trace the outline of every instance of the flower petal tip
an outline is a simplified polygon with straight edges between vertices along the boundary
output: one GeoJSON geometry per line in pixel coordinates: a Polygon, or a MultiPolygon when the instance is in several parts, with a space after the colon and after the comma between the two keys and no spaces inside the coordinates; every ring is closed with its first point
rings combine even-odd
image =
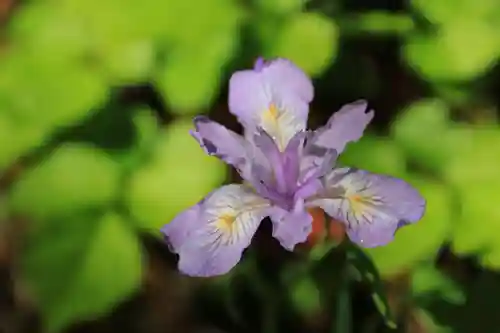
{"type": "Polygon", "coordinates": [[[255,62],[254,65],[254,70],[256,71],[260,71],[264,68],[266,63],[263,57],[258,57],[255,62]]]}
{"type": "Polygon", "coordinates": [[[206,116],[204,115],[198,115],[194,117],[193,120],[194,125],[196,126],[200,123],[208,123],[212,121],[206,116]]]}

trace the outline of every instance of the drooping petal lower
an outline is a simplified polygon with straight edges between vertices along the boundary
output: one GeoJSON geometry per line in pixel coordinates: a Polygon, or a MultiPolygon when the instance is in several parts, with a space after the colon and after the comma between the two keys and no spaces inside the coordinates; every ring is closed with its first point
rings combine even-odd
{"type": "Polygon", "coordinates": [[[363,134],[364,130],[373,118],[374,112],[371,110],[367,112],[367,105],[366,101],[360,100],[346,105],[338,111],[334,113],[325,126],[316,130],[312,140],[315,145],[326,148],[335,149],[339,155],[348,143],[359,140],[363,134]]]}
{"type": "Polygon", "coordinates": [[[274,207],[270,216],[273,224],[273,237],[275,237],[286,250],[293,251],[297,244],[305,242],[312,229],[312,216],[305,210],[303,201],[298,201],[292,211],[287,211],[277,207],[274,207]]]}
{"type": "MultiPolygon", "coordinates": [[[[190,230],[182,243],[178,242],[176,251],[179,255],[179,271],[191,276],[213,276],[225,274],[238,263],[242,255],[243,250],[248,247],[254,234],[263,218],[268,215],[269,203],[257,195],[246,186],[233,184],[221,187],[210,194],[200,206],[196,222],[191,222],[189,226],[190,230]]],[[[167,237],[175,232],[172,227],[168,232],[167,237]]]]}
{"type": "Polygon", "coordinates": [[[189,237],[190,233],[196,228],[196,224],[199,220],[200,208],[200,203],[195,205],[178,214],[172,221],[164,225],[160,230],[163,235],[172,252],[177,253],[181,247],[186,241],[189,237]]]}
{"type": "Polygon", "coordinates": [[[229,107],[231,112],[236,115],[247,131],[252,131],[257,127],[262,127],[275,139],[279,148],[283,150],[292,136],[297,132],[305,129],[309,110],[309,104],[313,97],[313,85],[305,73],[288,60],[282,59],[277,59],[266,63],[257,63],[256,69],[240,71],[233,74],[229,83],[229,107]]]}
{"type": "Polygon", "coordinates": [[[352,241],[366,247],[373,247],[387,244],[393,239],[395,231],[402,225],[417,222],[424,214],[426,202],[417,190],[403,180],[388,176],[355,169],[344,168],[333,170],[325,179],[325,187],[322,194],[310,200],[309,205],[319,206],[332,217],[347,224],[347,232],[352,241]]]}

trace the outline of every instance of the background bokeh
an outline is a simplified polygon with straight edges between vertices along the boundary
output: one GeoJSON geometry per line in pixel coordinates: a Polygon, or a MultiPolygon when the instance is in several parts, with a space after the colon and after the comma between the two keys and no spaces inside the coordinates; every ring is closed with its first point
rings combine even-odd
{"type": "Polygon", "coordinates": [[[500,232],[500,129],[498,123],[500,100],[500,3],[496,0],[199,0],[0,0],[0,329],[1,333],[72,332],[260,332],[264,333],[379,332],[443,333],[448,332],[500,332],[500,232]],[[265,222],[241,264],[230,274],[221,278],[191,279],[176,272],[176,259],[161,240],[159,228],[218,185],[237,180],[235,174],[215,158],[207,157],[188,133],[193,115],[206,114],[237,132],[242,130],[227,109],[227,81],[233,71],[250,67],[259,55],[288,57],[315,79],[315,97],[311,108],[310,127],[320,126],[343,104],[363,97],[377,113],[365,136],[345,151],[341,163],[401,177],[416,186],[429,202],[424,220],[400,230],[393,244],[370,250],[331,248],[343,231],[333,224],[328,232],[316,226],[314,237],[292,255],[281,249],[271,238],[265,222]]]}

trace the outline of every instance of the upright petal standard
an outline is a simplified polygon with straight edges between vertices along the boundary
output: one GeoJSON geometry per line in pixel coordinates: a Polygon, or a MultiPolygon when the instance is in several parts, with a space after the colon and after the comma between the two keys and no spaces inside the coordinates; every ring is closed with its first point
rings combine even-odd
{"type": "Polygon", "coordinates": [[[234,73],[229,82],[229,106],[230,110],[246,128],[262,127],[276,142],[277,146],[282,150],[286,147],[286,144],[297,131],[305,130],[308,116],[309,104],[313,98],[313,87],[309,77],[288,60],[280,59],[267,63],[260,59],[256,63],[253,70],[246,70],[234,73]]]}
{"type": "Polygon", "coordinates": [[[273,235],[285,249],[293,251],[296,245],[305,241],[312,230],[312,219],[307,210],[318,206],[332,217],[344,223],[350,240],[364,247],[383,246],[393,239],[398,228],[418,221],[425,212],[425,200],[415,189],[401,179],[352,168],[336,167],[336,159],[348,143],[359,140],[374,114],[363,100],[346,105],[333,115],[326,125],[314,131],[306,131],[306,124],[313,93],[312,83],[303,71],[286,59],[278,59],[267,62],[259,58],[253,69],[235,72],[229,82],[229,108],[244,127],[245,136],[241,136],[204,117],[196,117],[194,121],[195,128],[191,133],[207,154],[214,156],[237,169],[246,185],[226,185],[214,191],[196,205],[181,213],[161,230],[172,251],[179,254],[179,271],[192,276],[213,276],[225,274],[238,263],[263,219],[269,216],[273,224],[273,235]]]}

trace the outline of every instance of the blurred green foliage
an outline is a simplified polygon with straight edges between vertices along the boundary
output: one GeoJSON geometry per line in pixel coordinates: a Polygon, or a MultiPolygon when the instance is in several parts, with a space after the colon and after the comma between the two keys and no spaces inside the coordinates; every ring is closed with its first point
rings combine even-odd
{"type": "Polygon", "coordinates": [[[131,214],[140,226],[155,232],[159,230],[165,221],[169,221],[181,210],[194,204],[223,181],[225,175],[219,161],[204,154],[197,143],[188,133],[192,126],[191,119],[175,121],[161,132],[151,154],[151,160],[133,174],[128,187],[126,200],[131,214]]]}
{"type": "Polygon", "coordinates": [[[137,289],[141,280],[142,269],[141,246],[132,228],[123,217],[116,213],[110,211],[99,213],[83,213],[63,219],[54,219],[40,227],[28,238],[28,245],[25,251],[22,266],[24,275],[33,288],[33,292],[44,317],[47,331],[57,331],[77,318],[87,320],[107,311],[118,302],[125,300],[128,295],[137,289]]]}
{"type": "MultiPolygon", "coordinates": [[[[304,0],[254,0],[250,6],[234,0],[207,0],[197,3],[181,0],[106,1],[48,0],[22,3],[11,14],[0,49],[0,167],[3,171],[17,165],[23,170],[7,190],[7,209],[10,215],[27,217],[30,222],[22,255],[22,276],[40,308],[48,331],[59,331],[73,322],[101,317],[136,291],[142,280],[144,254],[137,231],[158,232],[158,228],[226,179],[226,168],[218,161],[205,155],[188,133],[192,115],[209,111],[231,69],[258,55],[288,57],[317,79],[334,65],[343,50],[341,42],[357,36],[395,35],[402,41],[401,56],[408,68],[429,85],[432,95],[404,105],[386,134],[367,133],[358,143],[350,145],[341,159],[342,163],[404,178],[418,188],[428,201],[426,216],[419,223],[402,228],[390,245],[365,251],[385,279],[405,272],[413,277],[412,295],[429,327],[438,327],[427,296],[463,304],[463,290],[432,265],[442,246],[449,243],[456,256],[473,256],[484,268],[500,269],[500,237],[495,231],[500,225],[500,214],[496,206],[500,185],[500,125],[458,122],[460,109],[471,109],[480,97],[467,92],[462,99],[452,99],[448,93],[460,85],[470,88],[492,71],[500,55],[499,21],[500,3],[494,0],[484,0],[480,6],[470,0],[413,0],[409,11],[394,13],[380,11],[351,13],[334,0],[331,7],[308,10],[304,0]],[[169,114],[158,115],[147,105],[129,105],[116,96],[126,87],[149,85],[158,93],[169,114]],[[159,118],[175,117],[167,124],[159,118]]],[[[293,304],[298,304],[300,313],[321,308],[321,293],[311,275],[288,283],[293,304]]],[[[375,295],[384,295],[378,279],[361,274],[361,279],[377,286],[375,295]]],[[[358,257],[358,269],[376,270],[358,257]]],[[[379,310],[388,318],[387,300],[379,310]]]]}
{"type": "MultiPolygon", "coordinates": [[[[315,75],[322,73],[332,61],[337,52],[337,40],[339,36],[338,28],[335,22],[322,15],[314,13],[302,13],[300,14],[290,15],[284,23],[275,29],[271,28],[274,22],[265,22],[263,19],[262,25],[269,24],[267,35],[262,33],[263,55],[267,57],[273,57],[280,56],[290,59],[308,73],[315,75]],[[303,52],[303,50],[308,50],[308,52],[303,52]]],[[[260,28],[265,31],[265,26],[260,28]]]]}
{"type": "Polygon", "coordinates": [[[66,216],[70,215],[75,211],[85,210],[110,206],[119,191],[119,172],[118,165],[102,152],[91,147],[66,145],[59,148],[34,168],[25,172],[22,178],[12,187],[10,198],[13,211],[22,213],[36,220],[49,220],[55,217],[66,216]]]}
{"type": "Polygon", "coordinates": [[[500,55],[500,40],[496,33],[500,24],[499,16],[500,8],[497,2],[492,0],[486,0],[478,6],[470,0],[448,1],[435,2],[430,0],[413,0],[411,2],[416,11],[422,15],[434,25],[433,29],[424,30],[410,35],[404,48],[404,54],[410,66],[426,78],[439,81],[470,80],[484,74],[487,70],[491,69],[500,55]]]}

